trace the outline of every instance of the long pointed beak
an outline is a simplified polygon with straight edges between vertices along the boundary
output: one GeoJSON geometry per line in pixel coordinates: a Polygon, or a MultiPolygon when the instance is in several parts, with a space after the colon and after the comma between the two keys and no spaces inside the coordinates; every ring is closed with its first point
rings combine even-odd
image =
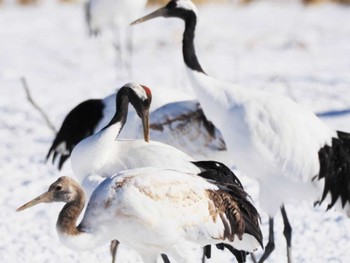
{"type": "Polygon", "coordinates": [[[150,123],[149,110],[145,110],[143,114],[141,119],[142,119],[143,130],[144,134],[144,140],[147,142],[151,141],[150,140],[150,123]]]}
{"type": "Polygon", "coordinates": [[[46,192],[41,195],[37,197],[25,204],[18,208],[17,209],[16,211],[19,212],[23,210],[38,204],[41,203],[47,203],[52,202],[53,198],[53,197],[52,193],[48,192],[46,192]]]}
{"type": "Polygon", "coordinates": [[[132,22],[130,25],[135,25],[146,21],[157,17],[166,17],[168,13],[168,9],[165,7],[163,7],[147,15],[132,22]]]}

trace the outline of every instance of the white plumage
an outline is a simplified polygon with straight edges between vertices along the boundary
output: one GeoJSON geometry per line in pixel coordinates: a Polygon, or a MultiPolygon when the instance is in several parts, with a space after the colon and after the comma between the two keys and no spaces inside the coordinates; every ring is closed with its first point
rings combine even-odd
{"type": "MultiPolygon", "coordinates": [[[[137,114],[143,121],[143,127],[145,131],[145,123],[147,118],[151,100],[151,93],[149,89],[134,83],[128,83],[119,90],[116,96],[112,96],[108,97],[109,105],[114,101],[114,105],[115,112],[108,124],[97,133],[88,137],[80,142],[73,150],[71,157],[72,168],[74,173],[83,186],[88,197],[98,185],[105,179],[120,171],[130,169],[149,166],[170,169],[175,169],[182,172],[198,174],[202,171],[196,164],[192,163],[193,159],[184,153],[171,146],[156,141],[146,142],[143,140],[126,140],[116,139],[126,123],[126,117],[128,113],[128,103],[130,102],[136,110],[137,114]]],[[[191,110],[195,102],[182,102],[180,110],[180,115],[191,110]]],[[[165,111],[162,111],[162,117],[166,118],[173,114],[174,107],[179,104],[175,103],[176,105],[169,105],[165,111]]],[[[60,132],[70,130],[68,124],[75,125],[75,121],[66,122],[69,118],[67,117],[62,127],[60,132]]],[[[70,114],[74,120],[76,115],[80,115],[76,107],[70,114]]],[[[82,132],[85,127],[91,126],[88,121],[88,125],[82,126],[77,126],[82,132]]],[[[87,111],[84,105],[81,111],[83,113],[87,111]]],[[[145,138],[149,135],[147,131],[144,132],[145,138]]],[[[111,111],[108,109],[105,106],[104,111],[111,111]]],[[[74,138],[78,138],[79,132],[74,138]]],[[[219,180],[219,177],[211,179],[219,180]]],[[[220,165],[215,168],[219,169],[220,165]]],[[[51,147],[49,154],[53,148],[51,147]]]]}
{"type": "MultiPolygon", "coordinates": [[[[120,216],[125,220],[121,225],[128,225],[127,220],[134,220],[136,222],[142,218],[142,223],[139,229],[135,228],[125,230],[126,235],[125,239],[128,239],[128,235],[137,235],[135,239],[142,243],[146,250],[157,250],[158,245],[163,243],[165,247],[171,247],[177,243],[181,243],[186,247],[188,240],[196,240],[195,242],[201,246],[220,242],[222,236],[224,231],[224,225],[219,219],[214,223],[210,209],[214,209],[213,204],[209,201],[207,190],[218,190],[217,186],[211,184],[194,174],[188,174],[172,170],[168,170],[157,168],[143,168],[124,172],[112,178],[105,180],[99,188],[93,194],[83,221],[83,226],[90,225],[88,218],[92,219],[102,212],[101,209],[97,209],[91,210],[90,207],[107,207],[106,203],[111,207],[117,206],[122,208],[118,210],[111,209],[111,214],[107,215],[106,218],[113,218],[113,213],[120,216]],[[115,187],[120,186],[120,191],[114,191],[113,184],[115,187]],[[152,229],[149,233],[145,232],[148,228],[152,229]],[[153,248],[152,243],[159,244],[153,248]],[[148,243],[151,247],[147,248],[148,243]],[[144,238],[150,236],[150,239],[144,238]]],[[[236,239],[233,247],[251,252],[259,246],[258,242],[250,245],[236,239]]],[[[127,245],[131,247],[139,245],[130,243],[127,245]]],[[[119,239],[122,243],[124,239],[119,239]]],[[[160,251],[166,252],[166,249],[160,251]]]]}
{"type": "MultiPolygon", "coordinates": [[[[314,114],[286,97],[261,91],[252,91],[246,88],[212,78],[204,73],[195,56],[193,41],[197,10],[190,0],[173,0],[165,7],[160,9],[144,19],[136,20],[136,23],[156,16],[175,17],[186,19],[186,29],[184,33],[184,58],[193,88],[206,115],[220,130],[223,135],[229,152],[238,168],[251,177],[256,179],[263,184],[270,179],[270,183],[277,178],[278,182],[287,185],[291,182],[299,183],[309,182],[311,187],[311,180],[319,171],[318,151],[326,144],[331,144],[332,138],[337,136],[335,132],[322,123],[314,114]]],[[[284,189],[280,191],[268,191],[268,195],[272,197],[267,200],[262,200],[262,206],[272,217],[284,202],[290,197],[288,192],[284,189]],[[271,203],[276,198],[278,202],[271,203]]],[[[299,188],[292,188],[294,192],[298,193],[299,188]]],[[[264,186],[259,190],[264,194],[264,186]]]]}
{"type": "Polygon", "coordinates": [[[107,126],[95,134],[88,137],[74,147],[71,157],[71,161],[73,172],[81,183],[85,180],[84,187],[89,195],[102,180],[120,171],[135,168],[150,166],[175,169],[185,172],[199,173],[200,169],[192,163],[193,159],[184,153],[173,147],[155,141],[147,142],[143,140],[116,140],[126,121],[129,100],[136,109],[142,105],[143,109],[137,111],[141,118],[146,118],[144,112],[148,112],[151,100],[150,95],[150,90],[148,89],[149,94],[147,95],[143,87],[135,83],[128,83],[122,87],[129,91],[129,95],[125,95],[119,90],[116,98],[117,108],[115,115],[107,126]],[[129,97],[133,97],[132,101],[129,97]]]}
{"type": "Polygon", "coordinates": [[[186,153],[195,159],[210,159],[219,160],[228,165],[232,165],[232,160],[228,158],[226,146],[221,133],[205,116],[197,100],[191,100],[189,101],[180,101],[167,104],[151,112],[150,117],[150,137],[154,140],[168,144],[186,153]]]}
{"type": "MultiPolygon", "coordinates": [[[[177,169],[186,172],[200,172],[199,168],[192,164],[193,159],[187,155],[173,147],[153,141],[148,143],[142,140],[113,140],[116,138],[114,130],[110,130],[104,133],[99,137],[89,137],[76,146],[73,151],[71,159],[73,171],[77,178],[81,182],[90,176],[98,175],[104,178],[110,176],[118,171],[140,167],[150,166],[177,169]],[[104,145],[100,142],[105,138],[102,137],[107,137],[104,145]]],[[[97,186],[94,184],[87,187],[93,189],[97,186]]]]}
{"type": "Polygon", "coordinates": [[[115,239],[138,252],[145,263],[155,263],[159,254],[164,253],[170,255],[179,262],[194,263],[193,249],[209,244],[224,242],[233,246],[238,249],[253,251],[259,247],[259,243],[255,237],[244,232],[246,227],[241,212],[235,199],[220,191],[218,187],[195,175],[172,170],[150,167],[145,167],[121,172],[105,180],[96,188],[91,197],[81,223],[76,228],[76,221],[84,206],[84,192],[74,180],[68,177],[61,177],[49,187],[48,191],[17,209],[18,212],[39,203],[45,203],[61,201],[66,203],[59,216],[57,224],[57,232],[62,243],[68,247],[77,250],[91,249],[115,239]],[[220,199],[226,198],[224,205],[220,199]]]}
{"type": "MultiPolygon", "coordinates": [[[[191,101],[181,101],[166,104],[154,110],[150,114],[150,136],[152,140],[162,142],[172,146],[182,151],[195,159],[214,159],[231,164],[227,157],[226,145],[219,130],[210,122],[206,118],[200,106],[196,100],[191,101]]],[[[99,131],[107,125],[115,113],[116,109],[116,94],[113,94],[101,100],[97,99],[92,99],[82,102],[69,112],[65,118],[47,154],[47,158],[53,155],[53,162],[58,159],[58,168],[61,169],[66,160],[70,157],[71,152],[76,144],[87,137],[99,131]]],[[[132,107],[128,112],[126,122],[118,137],[122,139],[132,139],[141,138],[142,128],[139,117],[132,107]]]]}
{"type": "MultiPolygon", "coordinates": [[[[227,83],[219,82],[203,74],[194,73],[196,80],[200,81],[201,86],[192,85],[198,87],[197,94],[201,96],[201,103],[209,119],[214,121],[221,130],[229,151],[238,168],[251,177],[256,179],[263,185],[260,189],[261,206],[270,216],[274,216],[281,206],[290,199],[303,199],[307,193],[316,193],[311,179],[317,175],[320,169],[318,154],[319,150],[326,144],[331,145],[332,138],[337,136],[335,131],[331,130],[312,113],[285,97],[262,92],[243,92],[242,88],[227,83]],[[215,89],[221,90],[223,96],[212,99],[215,89]],[[200,86],[204,90],[199,90],[200,86]]],[[[314,200],[320,200],[322,192],[318,192],[318,196],[313,195],[314,200]]]]}
{"type": "MultiPolygon", "coordinates": [[[[194,42],[194,36],[197,19],[197,10],[194,4],[189,0],[171,0],[166,6],[132,23],[136,24],[157,17],[176,17],[185,21],[185,30],[183,36],[183,56],[193,88],[206,116],[216,125],[223,135],[228,150],[237,168],[249,176],[258,180],[260,184],[260,201],[262,208],[269,214],[273,226],[272,218],[281,207],[285,225],[289,224],[283,207],[284,203],[293,200],[297,201],[307,199],[322,202],[328,194],[330,198],[329,208],[336,204],[345,211],[349,211],[350,193],[350,183],[349,172],[350,159],[348,155],[350,148],[349,134],[338,132],[329,128],[310,111],[297,104],[288,98],[263,91],[252,91],[247,88],[217,80],[208,76],[204,71],[199,63],[195,53],[194,42]]],[[[286,231],[288,253],[290,246],[290,232],[286,231]]]]}

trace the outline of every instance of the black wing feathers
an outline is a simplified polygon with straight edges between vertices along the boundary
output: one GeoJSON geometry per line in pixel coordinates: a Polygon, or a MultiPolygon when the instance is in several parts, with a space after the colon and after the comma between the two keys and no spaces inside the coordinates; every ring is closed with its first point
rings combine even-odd
{"type": "MultiPolygon", "coordinates": [[[[198,161],[193,163],[203,171],[197,175],[209,180],[218,186],[221,193],[226,193],[223,195],[229,195],[231,200],[233,199],[238,207],[244,222],[244,233],[248,233],[256,238],[261,246],[263,247],[263,239],[261,230],[259,225],[260,221],[260,217],[258,212],[251,202],[249,196],[245,191],[239,179],[227,166],[222,163],[214,161],[198,161]]],[[[239,263],[242,263],[246,261],[246,256],[247,252],[238,250],[227,244],[221,243],[216,245],[220,249],[228,248],[236,258],[239,263]]],[[[210,247],[206,247],[205,252],[207,257],[210,258],[210,247]]]]}
{"type": "Polygon", "coordinates": [[[69,113],[64,120],[61,127],[56,136],[47,154],[46,159],[53,155],[52,161],[54,162],[57,156],[60,159],[58,164],[58,168],[61,169],[64,163],[69,157],[75,145],[85,138],[93,134],[96,127],[101,120],[103,116],[103,111],[104,105],[102,100],[96,99],[92,99],[83,102],[77,106],[71,111],[69,113]],[[65,144],[64,148],[62,144],[65,144]],[[62,147],[65,149],[60,148],[62,147]]]}
{"type": "Polygon", "coordinates": [[[208,179],[213,180],[216,182],[223,183],[228,183],[236,185],[243,189],[243,187],[240,181],[236,175],[225,165],[222,163],[215,161],[194,161],[196,162],[191,162],[194,164],[202,170],[202,171],[199,175],[204,178],[208,179]]]}
{"type": "Polygon", "coordinates": [[[332,208],[336,202],[340,197],[343,208],[347,202],[350,202],[350,134],[348,133],[337,131],[338,138],[332,138],[332,146],[325,145],[319,152],[320,168],[318,179],[325,179],[324,191],[323,192],[322,197],[319,203],[323,202],[328,194],[328,192],[331,196],[331,201],[328,205],[328,209],[332,208]]]}

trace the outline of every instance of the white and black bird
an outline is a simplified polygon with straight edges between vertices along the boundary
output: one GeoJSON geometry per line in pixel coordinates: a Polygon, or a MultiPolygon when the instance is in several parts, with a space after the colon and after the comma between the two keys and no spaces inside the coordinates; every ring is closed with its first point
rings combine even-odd
{"type": "MultiPolygon", "coordinates": [[[[182,151],[196,159],[213,159],[222,161],[226,161],[226,145],[219,130],[210,122],[206,118],[198,102],[194,100],[192,101],[183,101],[168,103],[156,109],[150,113],[150,137],[154,140],[168,144],[182,151]]],[[[84,101],[71,110],[65,118],[56,136],[53,141],[46,157],[47,161],[52,156],[53,163],[58,159],[57,165],[60,170],[68,158],[69,158],[73,149],[80,141],[93,134],[99,131],[109,123],[116,111],[116,92],[103,99],[92,99],[84,101]]],[[[135,111],[129,110],[127,117],[128,121],[121,132],[119,138],[131,139],[140,137],[142,127],[135,111]]]]}
{"type": "MultiPolygon", "coordinates": [[[[203,162],[197,163],[188,155],[173,147],[160,142],[152,141],[147,142],[149,138],[148,130],[149,126],[147,119],[152,98],[151,89],[136,83],[128,83],[118,90],[115,100],[116,108],[115,114],[111,121],[101,130],[95,134],[88,137],[83,140],[73,149],[71,161],[73,171],[76,176],[83,185],[88,197],[100,182],[109,177],[122,170],[131,169],[150,166],[163,168],[174,169],[183,172],[187,172],[199,174],[203,169],[212,171],[212,174],[217,174],[216,182],[228,182],[235,183],[234,174],[224,165],[217,162],[203,162]],[[142,120],[145,140],[116,140],[124,125],[127,119],[129,102],[133,105],[138,115],[142,120]],[[219,172],[215,173],[214,168],[219,172]]],[[[241,252],[237,252],[226,245],[236,257],[240,257],[245,253],[241,252]]],[[[210,251],[207,246],[206,251],[210,251]]]]}
{"type": "Polygon", "coordinates": [[[197,10],[194,4],[189,0],[172,0],[164,7],[140,19],[136,20],[133,24],[139,23],[157,17],[174,17],[182,19],[186,25],[183,35],[183,58],[190,77],[192,86],[206,116],[221,131],[230,155],[237,168],[252,178],[257,179],[260,185],[259,197],[261,206],[270,216],[270,234],[269,242],[260,261],[264,261],[274,248],[273,231],[273,217],[281,210],[285,225],[285,234],[287,241],[287,251],[289,262],[291,258],[291,230],[284,207],[289,200],[311,200],[321,203],[327,199],[329,203],[328,208],[337,207],[350,214],[350,134],[333,130],[327,126],[313,113],[286,97],[262,91],[254,91],[247,88],[218,80],[207,75],[202,68],[196,56],[194,43],[195,31],[197,20],[197,10]]]}
{"type": "MultiPolygon", "coordinates": [[[[96,133],[79,142],[72,151],[71,160],[72,169],[75,175],[83,185],[88,198],[93,191],[105,178],[113,175],[117,172],[124,170],[150,166],[171,169],[175,169],[182,172],[200,173],[200,168],[195,165],[191,157],[179,150],[166,144],[154,141],[149,141],[149,110],[152,99],[152,94],[150,89],[135,83],[128,83],[118,90],[115,100],[115,114],[106,126],[96,133]],[[119,134],[122,130],[127,120],[129,102],[133,105],[138,115],[142,120],[144,139],[132,140],[116,140],[119,134]]],[[[114,250],[112,242],[111,249],[114,250]]],[[[208,251],[209,247],[205,249],[208,251]]]]}
{"type": "MultiPolygon", "coordinates": [[[[89,198],[91,194],[95,189],[104,179],[123,169],[117,166],[116,169],[105,169],[103,167],[119,161],[118,148],[111,157],[108,145],[111,145],[110,149],[116,149],[112,146],[114,141],[118,136],[127,120],[129,102],[133,106],[137,114],[142,121],[144,139],[147,143],[149,140],[149,108],[151,104],[152,98],[151,90],[147,87],[136,83],[128,83],[119,89],[117,95],[109,99],[114,99],[115,109],[114,115],[106,126],[93,138],[87,137],[80,145],[79,151],[75,152],[75,161],[71,163],[73,171],[83,185],[85,192],[89,198]],[[112,160],[114,155],[115,160],[112,160]]],[[[89,121],[86,120],[86,116],[82,115],[83,119],[76,122],[69,122],[73,125],[75,131],[82,128],[79,124],[83,124],[83,128],[89,125],[89,121]]],[[[110,246],[112,257],[112,263],[115,262],[116,255],[119,242],[113,239],[110,246]]],[[[96,101],[89,101],[84,105],[85,113],[91,113],[96,116],[96,112],[93,111],[94,107],[90,110],[89,106],[97,106],[96,101]]],[[[73,116],[80,115],[73,111],[73,116]]],[[[140,167],[136,165],[129,165],[132,167],[140,167]]],[[[126,146],[128,143],[122,145],[126,146]]],[[[145,142],[140,140],[138,141],[145,142]]]]}
{"type": "MultiPolygon", "coordinates": [[[[107,125],[98,132],[86,138],[78,143],[73,149],[71,156],[71,163],[73,172],[80,182],[86,181],[91,184],[91,190],[95,189],[97,183],[107,177],[111,176],[117,172],[124,170],[149,166],[156,167],[175,169],[185,172],[198,172],[199,168],[192,163],[193,159],[189,156],[177,149],[168,145],[154,141],[149,141],[149,110],[152,99],[152,94],[150,89],[136,83],[128,83],[119,89],[115,98],[116,110],[114,115],[107,125]],[[142,122],[144,139],[117,139],[127,120],[129,102],[135,109],[142,122]]],[[[87,183],[86,188],[89,188],[87,183]]]]}
{"type": "Polygon", "coordinates": [[[233,184],[219,187],[194,174],[165,169],[150,167],[145,167],[121,172],[112,177],[105,179],[94,191],[89,201],[82,222],[77,226],[78,218],[84,208],[85,202],[85,195],[83,190],[77,182],[68,177],[61,177],[51,185],[47,191],[31,201],[18,208],[18,212],[40,203],[62,202],[66,203],[59,215],[56,228],[60,241],[66,246],[74,250],[82,250],[93,249],[117,238],[123,244],[139,253],[145,263],[155,263],[160,254],[166,253],[179,262],[194,263],[195,259],[194,249],[210,244],[225,243],[237,249],[252,252],[260,246],[262,239],[259,224],[259,215],[254,207],[247,198],[247,194],[240,187],[233,184]]]}
{"type": "Polygon", "coordinates": [[[131,65],[130,61],[128,62],[131,58],[133,45],[132,40],[132,30],[126,26],[134,19],[135,19],[146,6],[148,0],[87,0],[85,7],[85,17],[90,36],[95,36],[104,33],[103,31],[109,31],[112,35],[115,48],[120,61],[124,64],[131,65]]]}

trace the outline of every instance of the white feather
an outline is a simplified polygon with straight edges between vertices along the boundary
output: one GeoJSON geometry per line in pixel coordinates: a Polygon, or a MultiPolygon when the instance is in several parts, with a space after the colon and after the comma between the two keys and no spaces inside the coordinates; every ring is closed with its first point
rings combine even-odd
{"type": "Polygon", "coordinates": [[[72,170],[80,182],[84,180],[90,181],[88,189],[94,189],[94,182],[96,183],[95,188],[100,180],[91,180],[87,177],[91,176],[96,177],[96,176],[107,177],[112,175],[120,171],[130,169],[149,166],[174,169],[184,172],[198,173],[201,170],[191,163],[192,159],[189,156],[173,147],[158,142],[152,141],[148,143],[143,140],[115,140],[117,134],[120,126],[116,125],[112,125],[107,129],[101,131],[87,138],[79,143],[74,149],[71,156],[72,170]]]}
{"type": "MultiPolygon", "coordinates": [[[[87,232],[83,236],[95,235],[96,239],[92,241],[94,245],[101,245],[113,239],[117,239],[122,243],[135,250],[142,255],[158,255],[162,253],[166,253],[185,262],[184,258],[193,256],[192,249],[208,244],[221,243],[223,239],[224,225],[220,218],[213,218],[211,208],[212,202],[207,193],[207,189],[217,190],[216,186],[199,177],[194,174],[178,172],[179,171],[150,167],[124,171],[104,180],[96,189],[91,197],[81,224],[82,230],[87,232]]],[[[225,241],[238,248],[253,252],[259,245],[255,239],[248,235],[244,235],[242,240],[235,238],[234,242],[225,241]]],[[[83,239],[73,237],[74,246],[83,249],[87,245],[83,239]]],[[[69,238],[59,233],[61,241],[71,245],[69,238]]]]}
{"type": "Polygon", "coordinates": [[[331,145],[331,139],[336,136],[335,131],[329,128],[323,123],[311,112],[286,97],[264,92],[250,91],[245,88],[216,80],[204,74],[190,70],[193,87],[207,117],[221,130],[229,151],[238,168],[250,177],[257,179],[260,183],[261,206],[272,216],[276,213],[281,205],[289,199],[302,199],[310,197],[316,198],[317,189],[311,182],[312,178],[319,173],[319,165],[318,152],[326,144],[331,145]]]}
{"type": "MultiPolygon", "coordinates": [[[[191,115],[198,111],[197,101],[181,101],[167,104],[152,111],[150,115],[150,121],[151,125],[150,134],[150,138],[154,141],[162,142],[172,146],[180,150],[196,159],[210,159],[219,160],[227,164],[233,165],[232,160],[227,153],[225,144],[220,131],[216,129],[216,133],[215,138],[211,136],[202,123],[193,121],[184,116],[191,115]],[[162,131],[153,127],[162,125],[162,131]]],[[[142,127],[140,120],[133,107],[129,107],[127,121],[118,137],[122,139],[132,139],[137,138],[141,139],[142,135],[142,127]]],[[[109,123],[116,110],[115,103],[116,94],[113,94],[103,99],[104,108],[103,111],[103,116],[94,130],[94,133],[98,132],[109,123]]]]}

